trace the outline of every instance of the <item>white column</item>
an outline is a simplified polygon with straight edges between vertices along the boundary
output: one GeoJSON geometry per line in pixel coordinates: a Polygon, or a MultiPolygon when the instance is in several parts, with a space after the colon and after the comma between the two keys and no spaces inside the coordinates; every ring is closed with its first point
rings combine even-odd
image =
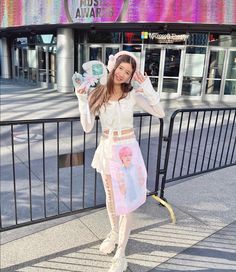
{"type": "Polygon", "coordinates": [[[10,53],[10,49],[8,45],[7,38],[1,38],[0,41],[0,51],[1,69],[1,77],[7,79],[11,78],[11,66],[10,53]]]}
{"type": "Polygon", "coordinates": [[[57,90],[60,92],[73,92],[72,76],[74,72],[74,44],[73,29],[61,28],[57,30],[57,65],[56,63],[57,69],[57,90]]]}

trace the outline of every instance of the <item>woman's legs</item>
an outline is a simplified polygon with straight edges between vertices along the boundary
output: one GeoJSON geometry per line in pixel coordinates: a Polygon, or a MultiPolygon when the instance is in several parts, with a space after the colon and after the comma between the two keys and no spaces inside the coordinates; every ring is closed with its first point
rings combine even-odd
{"type": "Polygon", "coordinates": [[[111,231],[108,235],[106,239],[101,244],[99,249],[102,253],[107,254],[111,253],[115,248],[115,245],[118,244],[118,234],[119,222],[119,218],[120,217],[116,216],[114,203],[113,190],[112,192],[111,176],[109,175],[102,175],[103,182],[106,195],[106,206],[110,223],[111,227],[111,231]]]}
{"type": "MultiPolygon", "coordinates": [[[[125,255],[125,251],[126,247],[129,237],[132,226],[132,213],[125,215],[120,216],[116,216],[115,210],[114,197],[113,193],[111,176],[109,175],[102,175],[103,182],[106,195],[106,203],[108,215],[110,221],[111,227],[114,232],[119,233],[119,237],[118,244],[117,251],[115,255],[115,259],[117,257],[124,257],[125,255]]],[[[99,249],[105,253],[110,253],[111,251],[110,252],[106,252],[106,250],[101,250],[101,246],[99,249]]],[[[108,242],[107,238],[104,242],[107,240],[108,242]]],[[[114,244],[114,241],[110,241],[113,242],[114,244]]]]}
{"type": "Polygon", "coordinates": [[[116,216],[115,209],[114,198],[113,193],[111,180],[111,176],[109,175],[102,175],[103,182],[106,196],[106,206],[110,223],[111,225],[111,229],[117,232],[118,232],[119,222],[119,218],[120,217],[116,216]]]}
{"type": "Polygon", "coordinates": [[[132,227],[132,213],[131,213],[124,215],[120,216],[119,227],[119,238],[117,250],[115,257],[124,257],[125,255],[125,251],[126,247],[129,237],[132,227]]]}

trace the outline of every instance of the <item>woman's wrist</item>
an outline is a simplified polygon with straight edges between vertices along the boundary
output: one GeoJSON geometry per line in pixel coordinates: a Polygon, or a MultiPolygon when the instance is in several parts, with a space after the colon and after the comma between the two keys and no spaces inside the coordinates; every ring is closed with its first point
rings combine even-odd
{"type": "Polygon", "coordinates": [[[145,80],[141,85],[141,87],[143,90],[144,95],[145,95],[150,102],[151,105],[153,105],[157,104],[160,100],[159,94],[154,90],[153,86],[149,77],[147,76],[145,80]]]}

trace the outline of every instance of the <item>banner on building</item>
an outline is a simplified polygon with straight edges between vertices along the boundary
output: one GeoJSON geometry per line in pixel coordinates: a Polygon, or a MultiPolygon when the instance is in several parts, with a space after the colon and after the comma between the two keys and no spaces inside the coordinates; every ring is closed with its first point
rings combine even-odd
{"type": "Polygon", "coordinates": [[[10,27],[26,25],[51,24],[84,23],[151,23],[155,22],[162,23],[177,23],[218,24],[236,24],[236,0],[187,0],[154,0],[65,0],[19,0],[15,1],[9,0],[0,0],[0,27],[10,27]]]}

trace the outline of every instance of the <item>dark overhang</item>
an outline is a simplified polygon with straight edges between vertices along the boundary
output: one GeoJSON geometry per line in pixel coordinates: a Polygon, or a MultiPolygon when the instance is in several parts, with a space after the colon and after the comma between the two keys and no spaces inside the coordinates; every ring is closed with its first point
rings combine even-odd
{"type": "Polygon", "coordinates": [[[92,30],[97,31],[101,30],[114,31],[141,31],[158,32],[162,33],[167,32],[176,32],[180,33],[193,32],[209,32],[223,34],[231,34],[232,32],[236,32],[236,25],[230,25],[202,24],[198,24],[176,23],[144,23],[140,22],[138,23],[104,23],[88,24],[82,23],[64,24],[54,24],[32,25],[3,28],[0,29],[0,37],[13,37],[28,36],[38,34],[56,34],[57,28],[70,28],[76,30],[92,30]]]}

